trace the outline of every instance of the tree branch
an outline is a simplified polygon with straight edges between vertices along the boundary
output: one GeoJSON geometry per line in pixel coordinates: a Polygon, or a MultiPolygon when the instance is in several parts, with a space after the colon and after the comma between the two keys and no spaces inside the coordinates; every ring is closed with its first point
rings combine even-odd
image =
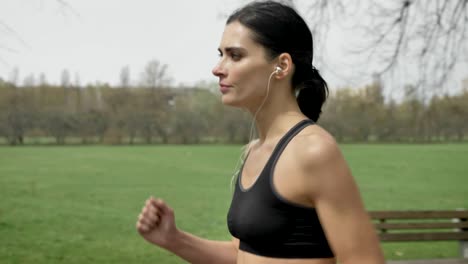
{"type": "MultiPolygon", "coordinates": [[[[350,50],[354,54],[364,55],[367,59],[364,64],[372,65],[370,74],[375,73],[375,64],[379,66],[378,74],[394,74],[393,69],[410,67],[407,62],[414,62],[418,65],[413,69],[417,72],[417,83],[427,89],[446,84],[452,74],[453,70],[458,63],[467,62],[466,56],[468,52],[466,45],[468,17],[468,0],[437,0],[433,1],[415,0],[388,1],[382,0],[366,0],[356,13],[362,17],[352,17],[348,11],[354,4],[339,5],[345,11],[340,11],[340,15],[346,16],[338,18],[345,20],[348,24],[357,23],[357,27],[351,28],[354,32],[359,31],[365,43],[350,50]]],[[[335,11],[339,10],[334,1],[317,0],[309,5],[309,16],[314,21],[323,20],[315,23],[318,27],[322,27],[322,32],[326,32],[330,22],[337,19],[335,11]]],[[[401,69],[405,72],[409,69],[401,69]]]]}

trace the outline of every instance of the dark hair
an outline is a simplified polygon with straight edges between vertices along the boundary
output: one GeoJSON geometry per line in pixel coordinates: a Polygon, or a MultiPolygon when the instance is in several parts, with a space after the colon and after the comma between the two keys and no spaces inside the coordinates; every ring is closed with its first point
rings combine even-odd
{"type": "Polygon", "coordinates": [[[226,24],[237,21],[248,28],[253,31],[253,39],[267,50],[268,59],[273,59],[282,53],[286,53],[290,54],[296,69],[292,78],[292,85],[295,91],[298,92],[297,99],[298,104],[302,113],[312,120],[317,121],[321,112],[321,108],[327,97],[328,93],[328,88],[326,83],[316,68],[312,66],[313,54],[313,41],[311,32],[307,25],[301,16],[291,7],[281,3],[272,1],[264,1],[260,2],[253,2],[234,12],[228,19],[226,24]]]}

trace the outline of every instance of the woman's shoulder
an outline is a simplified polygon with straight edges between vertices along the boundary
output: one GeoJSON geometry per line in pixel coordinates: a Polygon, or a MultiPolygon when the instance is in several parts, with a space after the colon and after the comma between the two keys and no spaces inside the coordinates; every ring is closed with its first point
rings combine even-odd
{"type": "Polygon", "coordinates": [[[293,152],[297,161],[307,169],[314,167],[327,165],[342,158],[341,152],[337,143],[333,136],[327,131],[319,125],[313,125],[305,128],[297,135],[292,143],[294,150],[293,152]]]}
{"type": "Polygon", "coordinates": [[[336,141],[331,134],[321,127],[317,125],[307,127],[297,135],[291,143],[291,148],[289,152],[292,157],[297,168],[299,177],[298,179],[303,187],[303,191],[312,197],[312,201],[321,194],[326,186],[341,179],[342,174],[341,172],[346,170],[347,166],[336,141]]]}

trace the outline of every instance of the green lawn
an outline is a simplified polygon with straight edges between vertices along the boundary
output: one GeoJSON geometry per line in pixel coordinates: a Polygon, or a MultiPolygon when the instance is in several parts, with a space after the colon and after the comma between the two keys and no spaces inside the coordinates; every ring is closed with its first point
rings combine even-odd
{"type": "MultiPolygon", "coordinates": [[[[175,209],[178,226],[197,235],[213,239],[229,239],[225,220],[230,201],[230,180],[239,156],[240,146],[147,146],[125,147],[101,146],[69,147],[0,147],[0,263],[184,263],[176,257],[147,243],[137,235],[134,226],[141,207],[149,195],[161,197],[175,209]]],[[[438,145],[343,145],[342,149],[353,171],[368,209],[441,209],[468,208],[468,144],[438,145]]],[[[386,256],[392,259],[451,257],[457,256],[458,248],[455,242],[435,242],[431,243],[388,243],[384,245],[386,256]]]]}

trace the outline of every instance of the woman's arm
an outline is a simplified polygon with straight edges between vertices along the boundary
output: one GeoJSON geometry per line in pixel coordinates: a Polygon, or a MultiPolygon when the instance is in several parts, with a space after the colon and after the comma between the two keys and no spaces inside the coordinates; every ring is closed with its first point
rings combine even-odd
{"type": "Polygon", "coordinates": [[[215,241],[203,239],[178,229],[175,224],[175,219],[174,212],[166,203],[159,199],[155,199],[151,197],[146,203],[142,210],[136,225],[138,231],[142,237],[149,242],[174,253],[175,254],[193,264],[202,263],[236,263],[238,247],[237,240],[229,241],[215,241]]]}
{"type": "Polygon", "coordinates": [[[312,140],[308,145],[311,146],[306,152],[306,159],[303,167],[308,173],[309,188],[313,190],[310,197],[314,202],[321,222],[331,247],[340,263],[345,264],[384,264],[384,257],[375,230],[365,209],[357,186],[345,161],[335,141],[330,136],[312,140]]]}

